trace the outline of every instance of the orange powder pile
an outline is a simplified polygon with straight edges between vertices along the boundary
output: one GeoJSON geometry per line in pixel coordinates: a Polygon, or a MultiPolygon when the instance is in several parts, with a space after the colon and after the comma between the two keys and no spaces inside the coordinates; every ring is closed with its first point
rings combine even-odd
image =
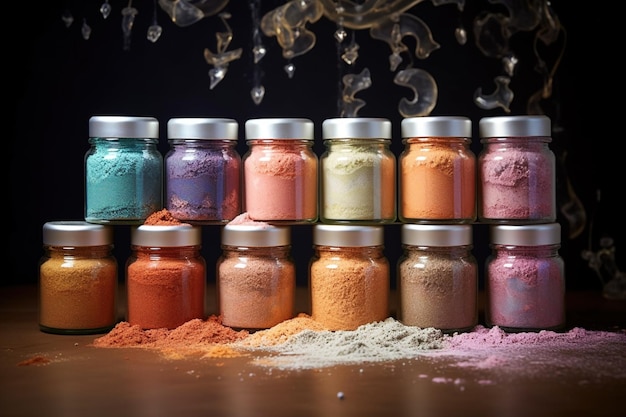
{"type": "Polygon", "coordinates": [[[247,337],[235,343],[238,346],[253,348],[261,348],[267,346],[273,346],[284,343],[292,336],[305,330],[320,331],[329,330],[305,313],[299,313],[296,317],[284,321],[268,329],[255,332],[247,337]]]}
{"type": "Polygon", "coordinates": [[[148,216],[144,222],[145,225],[165,225],[163,226],[172,225],[180,225],[184,223],[172,216],[172,215],[167,209],[163,209],[153,213],[149,216],[148,216]]]}

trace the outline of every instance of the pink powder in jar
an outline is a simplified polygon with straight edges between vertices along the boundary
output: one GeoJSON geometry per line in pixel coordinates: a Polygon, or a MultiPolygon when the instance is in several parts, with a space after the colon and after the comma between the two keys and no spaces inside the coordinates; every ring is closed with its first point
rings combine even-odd
{"type": "Polygon", "coordinates": [[[538,225],[521,225],[517,226],[503,225],[492,226],[491,233],[492,245],[492,253],[486,262],[486,290],[487,302],[485,311],[486,323],[490,326],[498,326],[507,331],[559,329],[565,325],[565,289],[564,262],[557,252],[560,245],[560,225],[556,223],[538,225]]]}
{"type": "Polygon", "coordinates": [[[548,146],[551,141],[550,134],[550,120],[544,116],[513,116],[484,118],[479,121],[480,133],[484,147],[478,158],[479,195],[478,202],[478,219],[485,222],[523,222],[542,223],[553,222],[556,218],[556,179],[555,156],[548,146]]]}

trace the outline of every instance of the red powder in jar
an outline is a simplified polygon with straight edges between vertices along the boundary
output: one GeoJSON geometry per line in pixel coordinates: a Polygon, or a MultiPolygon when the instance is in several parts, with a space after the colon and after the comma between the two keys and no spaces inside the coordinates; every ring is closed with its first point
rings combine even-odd
{"type": "Polygon", "coordinates": [[[168,252],[172,252],[172,247],[164,250],[155,258],[152,254],[138,251],[136,257],[130,259],[127,268],[127,291],[128,323],[137,324],[144,328],[167,328],[172,329],[194,318],[204,318],[204,306],[206,282],[206,271],[204,259],[195,257],[169,258],[162,257],[168,252]]]}

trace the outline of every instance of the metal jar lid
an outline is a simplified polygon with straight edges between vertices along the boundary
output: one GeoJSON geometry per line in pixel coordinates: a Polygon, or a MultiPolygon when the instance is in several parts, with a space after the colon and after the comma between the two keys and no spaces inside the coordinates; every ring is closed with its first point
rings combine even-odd
{"type": "Polygon", "coordinates": [[[551,136],[551,121],[547,116],[539,115],[534,116],[506,116],[486,117],[479,120],[479,135],[482,138],[497,137],[521,137],[538,136],[547,137],[551,136]]]}
{"type": "Polygon", "coordinates": [[[302,118],[261,118],[259,119],[250,119],[245,122],[245,132],[247,140],[266,139],[297,139],[314,140],[314,124],[310,119],[302,118]]]}
{"type": "Polygon", "coordinates": [[[383,118],[376,118],[354,117],[352,118],[334,118],[324,120],[322,124],[322,134],[324,139],[343,139],[348,138],[371,139],[392,139],[392,128],[390,120],[383,118]]]}
{"type": "Polygon", "coordinates": [[[236,120],[225,118],[172,118],[167,122],[168,139],[186,139],[209,140],[237,140],[239,133],[239,126],[236,120]]]}
{"type": "Polygon", "coordinates": [[[249,247],[264,247],[285,246],[290,244],[291,231],[289,227],[283,226],[251,225],[225,225],[222,230],[222,245],[249,247]]]}
{"type": "Polygon", "coordinates": [[[84,221],[53,221],[43,224],[43,244],[53,246],[64,246],[79,247],[108,245],[113,244],[113,230],[111,227],[102,225],[89,223],[84,221]]]}
{"type": "Polygon", "coordinates": [[[186,224],[180,225],[142,225],[131,229],[131,244],[134,245],[148,247],[173,247],[196,246],[201,244],[202,235],[201,232],[201,227],[186,224]]]}
{"type": "Polygon", "coordinates": [[[472,124],[470,119],[466,117],[456,116],[423,116],[419,117],[412,117],[403,119],[401,123],[401,138],[422,137],[455,137],[470,138],[472,134],[472,124]]]}
{"type": "Polygon", "coordinates": [[[403,244],[415,246],[431,246],[438,247],[461,246],[472,244],[472,225],[431,225],[409,224],[403,224],[401,231],[401,240],[403,244]]]}
{"type": "Polygon", "coordinates": [[[157,119],[152,117],[130,116],[92,116],[89,120],[89,137],[100,138],[148,138],[159,139],[159,123],[157,119]]]}
{"type": "Polygon", "coordinates": [[[354,247],[379,246],[384,244],[384,228],[379,226],[335,225],[315,224],[313,230],[313,243],[317,245],[325,246],[354,247]]]}
{"type": "Polygon", "coordinates": [[[494,225],[490,227],[490,239],[492,244],[524,246],[534,246],[560,244],[561,240],[561,227],[559,223],[550,223],[546,224],[522,225],[494,225]]]}

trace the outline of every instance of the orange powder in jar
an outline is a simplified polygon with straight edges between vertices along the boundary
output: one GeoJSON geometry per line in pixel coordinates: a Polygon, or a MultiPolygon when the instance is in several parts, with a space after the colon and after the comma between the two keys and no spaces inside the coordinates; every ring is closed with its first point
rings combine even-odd
{"type": "Polygon", "coordinates": [[[85,334],[102,333],[111,329],[116,324],[117,302],[118,265],[113,253],[113,231],[110,227],[79,221],[56,221],[44,223],[43,230],[44,253],[39,262],[39,326],[41,331],[49,333],[66,334],[85,334]]]}
{"type": "Polygon", "coordinates": [[[364,324],[383,320],[389,317],[389,297],[390,275],[389,263],[383,252],[383,226],[314,225],[314,241],[315,253],[310,263],[309,272],[311,311],[311,318],[330,330],[353,330],[364,324]]]}
{"type": "Polygon", "coordinates": [[[402,222],[425,222],[470,223],[476,220],[476,158],[469,148],[471,131],[471,121],[464,117],[418,117],[403,119],[402,124],[402,133],[404,138],[405,148],[399,159],[399,180],[400,192],[399,217],[402,222]]]}

